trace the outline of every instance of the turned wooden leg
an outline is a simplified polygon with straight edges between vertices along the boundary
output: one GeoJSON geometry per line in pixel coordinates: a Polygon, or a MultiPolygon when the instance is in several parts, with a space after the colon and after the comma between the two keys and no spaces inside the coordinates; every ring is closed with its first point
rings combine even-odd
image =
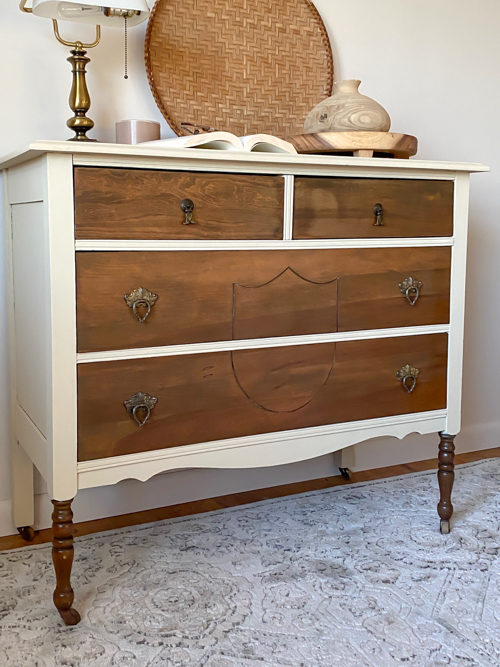
{"type": "Polygon", "coordinates": [[[80,615],[72,606],[74,594],[71,584],[71,572],[74,554],[73,541],[73,514],[71,510],[72,500],[64,501],[52,500],[54,510],[52,515],[53,541],[52,557],[56,576],[56,586],[53,597],[54,603],[66,625],[76,625],[80,620],[80,615]]]}
{"type": "Polygon", "coordinates": [[[441,520],[440,527],[442,533],[447,535],[450,531],[450,522],[453,512],[453,506],[451,501],[451,497],[454,479],[454,465],[455,451],[454,440],[455,436],[450,435],[444,432],[440,432],[439,454],[438,459],[439,463],[438,468],[438,480],[440,492],[440,499],[437,508],[441,520]]]}

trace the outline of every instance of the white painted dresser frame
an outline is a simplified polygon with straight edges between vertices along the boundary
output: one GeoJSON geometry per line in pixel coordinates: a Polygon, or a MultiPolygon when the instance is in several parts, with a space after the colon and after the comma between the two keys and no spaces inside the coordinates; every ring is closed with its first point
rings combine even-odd
{"type": "Polygon", "coordinates": [[[69,144],[65,142],[36,142],[27,149],[4,159],[0,166],[4,171],[5,231],[10,338],[11,426],[14,524],[19,527],[33,525],[33,465],[41,472],[52,499],[72,499],[79,489],[114,484],[129,477],[144,481],[163,471],[187,468],[238,468],[281,465],[324,455],[377,436],[403,437],[412,432],[423,434],[443,431],[455,435],[460,429],[465,273],[470,172],[487,171],[482,165],[367,158],[254,154],[192,150],[183,151],[103,144],[69,144]],[[413,247],[419,246],[452,246],[450,324],[252,340],[242,340],[80,354],[76,353],[75,251],[114,250],[218,250],[413,247]],[[84,462],[77,462],[77,364],[92,362],[207,352],[377,338],[420,335],[432,333],[449,333],[447,393],[447,408],[442,410],[237,438],[84,462]],[[135,241],[131,240],[75,241],[74,226],[73,169],[75,165],[193,171],[282,175],[285,180],[284,234],[283,241],[135,241]],[[293,175],[452,180],[454,184],[454,237],[432,238],[292,240],[293,175]]]}

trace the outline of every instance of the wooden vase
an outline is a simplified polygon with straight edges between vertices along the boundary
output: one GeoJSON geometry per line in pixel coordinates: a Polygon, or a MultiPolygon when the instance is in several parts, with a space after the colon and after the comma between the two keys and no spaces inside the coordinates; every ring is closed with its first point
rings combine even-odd
{"type": "Polygon", "coordinates": [[[346,80],[335,83],[335,92],[331,97],[327,98],[314,107],[307,117],[304,126],[304,133],[367,131],[382,132],[389,131],[391,124],[390,116],[384,108],[371,98],[359,93],[358,89],[361,82],[360,80],[346,80]]]}

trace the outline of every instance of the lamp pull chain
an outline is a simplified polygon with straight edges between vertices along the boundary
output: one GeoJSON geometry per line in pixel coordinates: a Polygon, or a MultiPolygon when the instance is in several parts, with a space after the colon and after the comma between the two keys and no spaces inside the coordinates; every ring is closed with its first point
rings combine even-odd
{"type": "Polygon", "coordinates": [[[128,79],[128,43],[127,20],[127,16],[125,16],[124,19],[124,75],[124,79],[128,79]]]}

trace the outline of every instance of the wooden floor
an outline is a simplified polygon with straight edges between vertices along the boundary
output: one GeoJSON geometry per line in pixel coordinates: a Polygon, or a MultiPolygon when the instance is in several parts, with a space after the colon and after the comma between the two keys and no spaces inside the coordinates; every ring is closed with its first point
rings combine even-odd
{"type": "MultiPolygon", "coordinates": [[[[171,518],[191,515],[245,504],[267,499],[281,497],[335,486],[379,479],[437,468],[437,459],[430,459],[402,465],[390,466],[352,474],[349,482],[338,476],[327,477],[315,480],[284,485],[175,505],[161,508],[79,523],[75,523],[75,537],[103,531],[132,526],[171,518]]],[[[500,447],[480,451],[457,455],[456,464],[467,463],[483,459],[500,457],[500,447]]],[[[0,550],[19,548],[28,544],[18,535],[0,537],[0,550]]],[[[31,545],[51,542],[51,529],[38,531],[31,545]]]]}

